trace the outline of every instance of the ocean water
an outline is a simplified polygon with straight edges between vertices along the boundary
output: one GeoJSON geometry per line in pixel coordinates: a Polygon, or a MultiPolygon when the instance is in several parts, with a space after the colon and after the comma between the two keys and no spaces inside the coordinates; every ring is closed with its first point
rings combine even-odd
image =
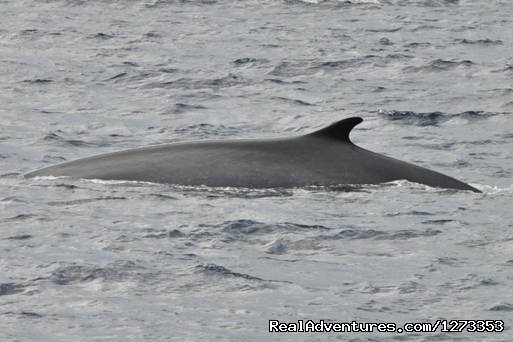
{"type": "Polygon", "coordinates": [[[0,245],[0,341],[511,341],[513,337],[513,84],[513,3],[503,0],[217,1],[125,0],[0,0],[0,245]],[[135,147],[186,140],[292,136],[307,133],[349,116],[360,116],[366,120],[353,131],[352,140],[359,146],[445,173],[481,189],[481,193],[437,189],[402,181],[341,191],[318,188],[257,190],[60,179],[23,179],[24,173],[67,160],[135,147]],[[358,333],[269,333],[270,319],[283,322],[312,321],[339,322],[434,322],[438,320],[504,320],[504,332],[358,333]]]}

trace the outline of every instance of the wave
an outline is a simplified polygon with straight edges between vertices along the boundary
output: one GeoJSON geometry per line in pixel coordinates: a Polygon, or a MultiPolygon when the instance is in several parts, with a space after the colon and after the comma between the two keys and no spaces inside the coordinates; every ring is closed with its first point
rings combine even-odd
{"type": "Polygon", "coordinates": [[[455,69],[464,68],[470,68],[475,64],[470,60],[453,60],[435,59],[427,64],[420,66],[408,66],[403,69],[406,72],[437,72],[450,71],[455,69]]]}
{"type": "Polygon", "coordinates": [[[452,119],[455,118],[463,118],[471,121],[474,120],[485,119],[500,113],[485,112],[483,111],[468,111],[457,113],[446,113],[438,111],[432,112],[419,112],[411,111],[389,110],[379,110],[377,114],[387,119],[393,121],[400,121],[407,124],[413,124],[423,126],[437,125],[452,119]]]}

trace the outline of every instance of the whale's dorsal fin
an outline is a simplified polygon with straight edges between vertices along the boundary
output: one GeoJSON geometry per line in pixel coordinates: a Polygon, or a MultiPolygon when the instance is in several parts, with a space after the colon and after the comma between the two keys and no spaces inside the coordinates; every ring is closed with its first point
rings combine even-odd
{"type": "Polygon", "coordinates": [[[339,140],[339,141],[351,143],[349,136],[352,129],[364,120],[360,117],[352,117],[334,123],[326,127],[307,135],[325,138],[339,140]]]}

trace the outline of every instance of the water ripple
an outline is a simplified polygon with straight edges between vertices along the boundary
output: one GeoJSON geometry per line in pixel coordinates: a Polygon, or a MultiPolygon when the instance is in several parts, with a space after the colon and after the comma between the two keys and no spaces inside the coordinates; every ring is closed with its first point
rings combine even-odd
{"type": "Polygon", "coordinates": [[[18,293],[23,292],[26,286],[24,285],[13,283],[3,283],[1,284],[0,285],[0,296],[11,295],[18,293]]]}
{"type": "Polygon", "coordinates": [[[413,124],[423,126],[438,125],[454,118],[462,118],[470,121],[488,118],[499,114],[481,111],[467,111],[459,113],[430,112],[398,111],[400,110],[380,110],[377,114],[391,121],[401,121],[402,123],[413,124]]]}

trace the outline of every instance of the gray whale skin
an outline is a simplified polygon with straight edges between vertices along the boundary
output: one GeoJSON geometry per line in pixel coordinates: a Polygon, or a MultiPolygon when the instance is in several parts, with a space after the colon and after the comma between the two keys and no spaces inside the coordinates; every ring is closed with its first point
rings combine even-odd
{"type": "Polygon", "coordinates": [[[272,188],[277,187],[330,186],[352,184],[375,184],[399,180],[405,180],[430,186],[479,192],[476,188],[450,177],[437,172],[363,149],[353,144],[349,138],[349,133],[355,126],[364,120],[359,117],[352,117],[337,122],[320,130],[301,136],[272,139],[222,140],[186,142],[147,147],[93,156],[45,168],[29,173],[24,177],[49,176],[66,176],[76,178],[114,180],[142,181],[183,185],[203,185],[215,187],[272,188]]]}

